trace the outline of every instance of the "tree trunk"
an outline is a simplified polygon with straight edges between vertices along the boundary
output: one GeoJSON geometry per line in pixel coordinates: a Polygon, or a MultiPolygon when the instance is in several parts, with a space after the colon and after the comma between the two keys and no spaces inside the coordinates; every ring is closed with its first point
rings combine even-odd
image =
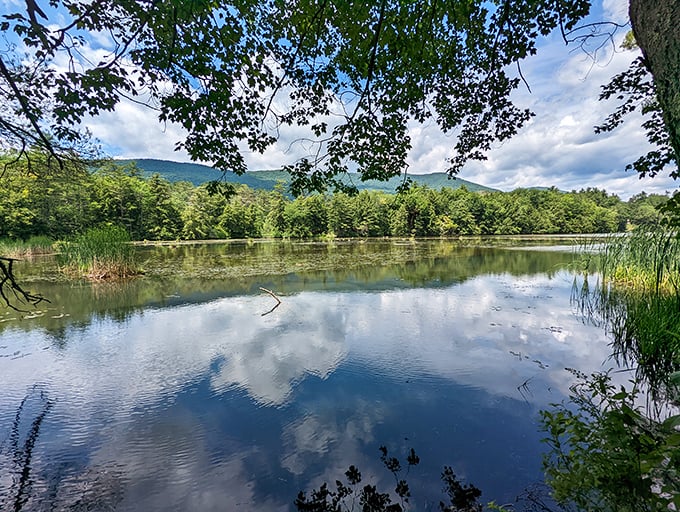
{"type": "Polygon", "coordinates": [[[671,144],[675,153],[675,161],[680,167],[680,0],[630,0],[629,13],[635,38],[642,51],[647,66],[653,76],[659,103],[663,113],[663,117],[671,139],[671,144]]]}

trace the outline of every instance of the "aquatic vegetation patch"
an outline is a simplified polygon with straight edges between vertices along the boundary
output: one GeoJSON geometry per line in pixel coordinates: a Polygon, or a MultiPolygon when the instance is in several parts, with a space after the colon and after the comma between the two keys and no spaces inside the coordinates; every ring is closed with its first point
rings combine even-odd
{"type": "Polygon", "coordinates": [[[634,231],[628,236],[610,237],[603,246],[602,250],[599,254],[598,270],[602,275],[605,282],[611,282],[619,286],[642,292],[646,291],[677,294],[680,292],[680,238],[677,233],[662,227],[648,227],[634,231]]]}
{"type": "Polygon", "coordinates": [[[38,255],[49,254],[54,252],[54,240],[46,236],[33,236],[26,240],[17,240],[6,238],[0,240],[0,254],[7,258],[20,259],[29,259],[38,255]]]}
{"type": "Polygon", "coordinates": [[[130,277],[139,273],[135,257],[135,249],[130,243],[130,237],[124,228],[116,226],[106,226],[99,228],[92,228],[68,241],[59,243],[60,254],[59,258],[63,268],[67,273],[80,275],[92,280],[104,280],[130,277]]]}
{"type": "Polygon", "coordinates": [[[680,369],[680,239],[677,233],[660,227],[648,227],[636,230],[628,236],[620,236],[607,239],[599,248],[598,252],[591,252],[586,261],[583,283],[575,288],[572,300],[586,317],[604,326],[612,338],[613,358],[620,364],[636,368],[636,377],[647,384],[653,400],[659,400],[667,391],[669,376],[680,369]],[[592,271],[597,272],[597,284],[590,287],[588,275],[592,271]]]}

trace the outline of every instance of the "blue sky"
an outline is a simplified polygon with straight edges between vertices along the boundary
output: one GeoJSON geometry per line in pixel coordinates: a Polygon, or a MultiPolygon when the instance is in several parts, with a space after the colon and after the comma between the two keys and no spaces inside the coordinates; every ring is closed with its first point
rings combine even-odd
{"type": "MultiPolygon", "coordinates": [[[[625,166],[650,149],[638,121],[631,119],[613,133],[596,135],[592,128],[603,121],[616,105],[598,101],[599,89],[614,74],[623,71],[638,54],[621,50],[617,47],[627,30],[622,28],[616,35],[615,45],[606,45],[595,61],[578,48],[565,46],[558,33],[542,41],[537,55],[523,63],[522,71],[531,88],[531,93],[524,87],[517,91],[516,100],[519,105],[531,108],[537,115],[511,140],[495,146],[485,162],[470,162],[461,173],[460,177],[502,190],[511,190],[518,187],[553,186],[566,190],[594,187],[603,188],[625,199],[641,191],[661,193],[675,190],[678,185],[666,176],[640,180],[633,171],[625,172],[625,166]]],[[[87,126],[113,157],[120,158],[157,158],[178,161],[190,161],[185,153],[174,150],[176,142],[183,139],[183,132],[179,126],[159,124],[155,111],[125,100],[112,112],[87,121],[87,126]]],[[[455,141],[432,125],[414,125],[411,130],[413,148],[409,156],[409,173],[444,172],[455,141]]],[[[277,168],[305,154],[305,148],[293,142],[305,133],[299,128],[294,127],[282,132],[279,141],[263,155],[244,151],[249,168],[253,170],[277,168]]],[[[627,22],[627,2],[623,0],[596,0],[591,19],[627,22]]],[[[97,41],[91,41],[90,51],[94,54],[107,51],[97,41]]],[[[0,8],[7,11],[17,0],[0,0],[0,8]]]]}

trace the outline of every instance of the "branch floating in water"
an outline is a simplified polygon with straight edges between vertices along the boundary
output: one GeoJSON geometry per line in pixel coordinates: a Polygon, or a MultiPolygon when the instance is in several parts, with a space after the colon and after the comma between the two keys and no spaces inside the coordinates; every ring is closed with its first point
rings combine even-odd
{"type": "Polygon", "coordinates": [[[260,290],[265,292],[267,293],[277,300],[277,303],[281,304],[281,301],[277,295],[272,291],[263,287],[259,287],[260,290]]]}
{"type": "Polygon", "coordinates": [[[275,310],[281,303],[281,301],[279,297],[272,291],[263,287],[259,287],[260,290],[267,293],[274,298],[277,302],[272,309],[271,309],[260,316],[264,316],[269,314],[275,310]]]}

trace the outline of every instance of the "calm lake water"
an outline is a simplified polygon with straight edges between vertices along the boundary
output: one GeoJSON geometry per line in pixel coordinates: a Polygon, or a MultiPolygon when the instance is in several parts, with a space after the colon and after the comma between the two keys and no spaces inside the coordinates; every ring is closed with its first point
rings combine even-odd
{"type": "Polygon", "coordinates": [[[435,510],[442,496],[439,476],[444,465],[483,490],[483,501],[510,502],[528,486],[541,482],[542,433],[538,429],[539,410],[564,398],[573,379],[565,367],[588,372],[611,366],[605,332],[585,321],[570,303],[574,247],[553,241],[509,242],[493,247],[486,241],[421,240],[317,243],[261,242],[139,248],[146,276],[119,285],[60,282],[51,259],[19,268],[32,289],[52,299],[27,315],[0,309],[0,510],[109,510],[134,511],[291,510],[298,491],[336,480],[354,463],[367,481],[393,488],[394,478],[381,467],[379,446],[404,459],[408,449],[414,448],[422,463],[408,474],[415,508],[435,510]],[[272,289],[283,301],[274,311],[275,299],[258,288],[272,289]]]}

